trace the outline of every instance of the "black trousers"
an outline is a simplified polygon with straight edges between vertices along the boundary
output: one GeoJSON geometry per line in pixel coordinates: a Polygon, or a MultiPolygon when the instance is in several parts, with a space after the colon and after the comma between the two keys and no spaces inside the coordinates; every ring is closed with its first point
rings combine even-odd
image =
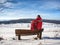
{"type": "Polygon", "coordinates": [[[42,39],[42,35],[43,29],[41,31],[40,30],[38,34],[37,32],[37,37],[40,39],[42,39]]]}
{"type": "Polygon", "coordinates": [[[38,33],[37,32],[37,37],[40,39],[42,39],[42,32],[38,33]]]}

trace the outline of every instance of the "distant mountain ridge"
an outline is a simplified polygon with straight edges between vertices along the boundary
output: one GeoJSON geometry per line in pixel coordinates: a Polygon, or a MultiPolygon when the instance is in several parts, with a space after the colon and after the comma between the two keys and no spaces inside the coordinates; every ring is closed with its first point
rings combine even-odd
{"type": "MultiPolygon", "coordinates": [[[[16,19],[18,20],[14,20],[4,21],[0,21],[0,24],[6,24],[17,23],[31,23],[32,20],[35,20],[33,19],[16,19]]],[[[43,19],[43,22],[53,23],[58,24],[60,24],[60,20],[51,20],[43,19]]]]}

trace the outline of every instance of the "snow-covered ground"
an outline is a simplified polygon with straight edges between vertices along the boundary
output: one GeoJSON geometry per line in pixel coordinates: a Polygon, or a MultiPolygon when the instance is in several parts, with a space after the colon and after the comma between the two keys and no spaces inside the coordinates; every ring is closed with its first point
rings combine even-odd
{"type": "MultiPolygon", "coordinates": [[[[30,25],[31,27],[30,23],[17,23],[13,24],[1,24],[0,27],[0,37],[15,37],[15,29],[30,29],[30,25]],[[12,34],[13,34],[13,35],[12,36],[12,34]]],[[[43,24],[44,32],[43,30],[43,35],[41,36],[46,37],[60,37],[60,24],[47,23],[44,22],[43,24]]]]}
{"type": "Polygon", "coordinates": [[[24,40],[4,40],[0,41],[0,45],[60,45],[60,40],[51,40],[53,39],[49,40],[51,39],[39,40],[31,40],[27,39],[29,40],[26,39],[24,40]]]}
{"type": "Polygon", "coordinates": [[[30,29],[30,23],[22,23],[8,24],[0,24],[0,37],[4,38],[5,39],[0,41],[0,45],[29,45],[27,44],[32,45],[60,45],[60,24],[46,23],[44,21],[43,26],[44,30],[42,36],[43,39],[41,40],[36,40],[32,39],[37,36],[36,35],[24,36],[20,37],[23,39],[19,41],[18,39],[17,41],[17,36],[15,36],[15,29],[30,29]],[[15,38],[15,40],[12,39],[15,38]]]}

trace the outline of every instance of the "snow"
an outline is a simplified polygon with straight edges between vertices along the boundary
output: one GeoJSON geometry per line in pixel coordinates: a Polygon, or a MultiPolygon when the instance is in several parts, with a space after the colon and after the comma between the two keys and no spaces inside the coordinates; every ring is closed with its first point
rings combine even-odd
{"type": "Polygon", "coordinates": [[[47,39],[39,40],[32,40],[28,39],[25,39],[21,40],[4,40],[0,41],[0,45],[60,45],[60,40],[47,39]]]}
{"type": "Polygon", "coordinates": [[[15,34],[15,29],[30,29],[30,25],[31,27],[30,23],[22,23],[8,24],[0,24],[0,37],[4,38],[5,39],[0,41],[0,45],[29,45],[27,44],[32,45],[60,45],[60,24],[46,23],[44,21],[43,26],[44,30],[42,34],[42,39],[40,41],[39,39],[37,40],[32,39],[37,36],[36,35],[22,36],[21,35],[22,40],[18,40],[16,35],[15,34]],[[15,40],[13,40],[14,37],[15,40]]]}

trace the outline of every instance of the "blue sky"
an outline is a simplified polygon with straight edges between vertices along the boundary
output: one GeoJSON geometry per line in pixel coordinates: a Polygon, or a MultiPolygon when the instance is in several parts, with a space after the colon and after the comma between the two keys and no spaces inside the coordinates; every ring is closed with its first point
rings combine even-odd
{"type": "Polygon", "coordinates": [[[0,21],[3,20],[10,20],[15,19],[28,18],[36,18],[36,17],[39,13],[43,19],[49,19],[56,20],[60,20],[60,0],[0,0],[0,21]]]}

